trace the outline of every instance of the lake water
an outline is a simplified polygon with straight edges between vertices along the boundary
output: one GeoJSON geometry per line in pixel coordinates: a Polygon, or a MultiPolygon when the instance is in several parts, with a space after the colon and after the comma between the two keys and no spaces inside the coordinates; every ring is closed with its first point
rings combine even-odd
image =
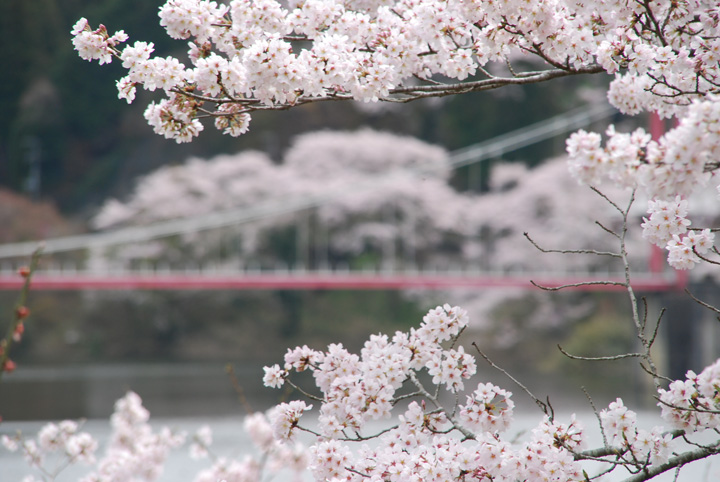
{"type": "MultiPolygon", "coordinates": [[[[102,419],[110,416],[115,401],[131,390],[141,395],[147,407],[154,416],[167,418],[205,415],[224,416],[244,413],[244,406],[239,400],[239,395],[226,370],[226,363],[185,363],[145,364],[84,365],[59,367],[37,367],[27,366],[3,378],[0,388],[0,414],[5,421],[36,420],[52,420],[70,418],[102,419]]],[[[256,363],[237,363],[232,365],[237,383],[254,410],[262,410],[274,403],[283,394],[279,391],[266,388],[262,385],[263,365],[256,363]]]]}

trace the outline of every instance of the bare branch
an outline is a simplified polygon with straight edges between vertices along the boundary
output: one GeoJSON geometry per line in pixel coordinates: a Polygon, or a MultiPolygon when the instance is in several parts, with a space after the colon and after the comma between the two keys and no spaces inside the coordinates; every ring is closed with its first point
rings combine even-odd
{"type": "Polygon", "coordinates": [[[576,288],[584,286],[594,286],[592,285],[601,286],[603,285],[608,286],[618,286],[627,288],[628,284],[624,282],[606,281],[589,281],[567,284],[562,285],[554,287],[544,286],[537,283],[530,279],[530,283],[539,288],[546,291],[558,291],[563,289],[572,288],[576,288]]]}
{"type": "Polygon", "coordinates": [[[608,228],[598,221],[596,219],[595,224],[598,226],[606,232],[611,235],[618,239],[620,239],[620,235],[609,228],[608,228]]]}
{"type": "Polygon", "coordinates": [[[296,390],[298,390],[301,394],[310,399],[316,401],[320,402],[324,402],[324,399],[315,395],[309,393],[304,390],[300,387],[294,383],[288,378],[285,378],[285,380],[290,386],[296,390]]]}
{"type": "Polygon", "coordinates": [[[473,341],[472,345],[480,355],[490,366],[499,371],[509,378],[513,382],[524,391],[527,395],[531,397],[544,413],[549,416],[552,421],[553,417],[553,411],[549,404],[549,399],[547,403],[542,401],[537,397],[524,385],[511,375],[504,369],[495,364],[487,355],[482,352],[477,344],[473,341]]]}
{"type": "Polygon", "coordinates": [[[643,371],[644,371],[651,376],[665,381],[666,382],[670,383],[674,381],[674,380],[666,376],[661,375],[655,372],[653,372],[642,363],[639,364],[639,365],[643,371]]]}
{"type": "MultiPolygon", "coordinates": [[[[613,201],[609,198],[597,188],[593,186],[589,186],[591,190],[601,197],[606,201],[622,215],[625,216],[627,212],[627,211],[621,208],[613,201]]],[[[634,192],[633,194],[633,199],[634,197],[634,192]]],[[[632,204],[632,199],[631,202],[632,204]]]]}
{"type": "MultiPolygon", "coordinates": [[[[554,79],[572,75],[593,74],[604,71],[599,65],[577,69],[557,69],[519,73],[515,73],[513,77],[500,77],[490,76],[486,79],[468,82],[444,83],[429,79],[421,79],[428,83],[424,85],[411,85],[400,87],[390,90],[390,95],[379,100],[390,102],[405,103],[425,98],[438,97],[496,89],[509,85],[519,85],[543,82],[554,79]]],[[[289,102],[270,104],[264,104],[259,99],[247,98],[213,97],[198,94],[192,91],[193,86],[171,88],[173,93],[191,98],[197,101],[218,104],[225,104],[229,103],[242,104],[244,108],[241,112],[250,112],[262,110],[283,110],[309,103],[343,100],[349,100],[353,98],[351,94],[344,92],[330,92],[322,96],[305,96],[302,92],[298,91],[298,97],[289,102]]]]}
{"type": "Polygon", "coordinates": [[[719,265],[720,265],[720,261],[712,260],[704,256],[697,252],[697,251],[694,246],[693,249],[693,253],[699,258],[704,261],[710,264],[719,265]]]}
{"type": "Polygon", "coordinates": [[[663,308],[660,313],[657,320],[653,333],[648,343],[648,349],[651,348],[655,341],[658,333],[661,322],[662,319],[667,309],[663,308]]]}
{"type": "Polygon", "coordinates": [[[716,313],[720,314],[720,309],[701,300],[694,296],[690,290],[686,288],[685,291],[693,300],[702,306],[716,313]]]}
{"type": "Polygon", "coordinates": [[[422,392],[418,391],[403,395],[393,398],[390,402],[393,406],[397,404],[399,402],[403,400],[419,396],[422,396],[422,392]]]}
{"type": "Polygon", "coordinates": [[[232,364],[228,363],[225,370],[238,397],[238,399],[243,408],[248,415],[255,413],[246,397],[244,390],[237,377],[235,373],[234,368],[232,364]]]}
{"type": "Polygon", "coordinates": [[[570,354],[563,349],[559,343],[557,346],[561,353],[570,359],[586,361],[612,361],[624,359],[629,358],[641,358],[645,355],[641,353],[629,353],[612,356],[600,357],[587,357],[574,355],[570,354]]]}
{"type": "Polygon", "coordinates": [[[621,258],[621,255],[618,253],[610,252],[606,252],[589,249],[569,250],[549,249],[543,248],[536,243],[529,235],[527,232],[522,233],[534,247],[544,253],[574,254],[589,254],[601,256],[608,256],[612,257],[621,258]]]}
{"type": "Polygon", "coordinates": [[[584,387],[580,387],[588,400],[590,404],[598,423],[603,441],[603,446],[607,448],[609,446],[607,440],[606,436],[600,415],[596,407],[592,398],[586,388],[584,387]]]}

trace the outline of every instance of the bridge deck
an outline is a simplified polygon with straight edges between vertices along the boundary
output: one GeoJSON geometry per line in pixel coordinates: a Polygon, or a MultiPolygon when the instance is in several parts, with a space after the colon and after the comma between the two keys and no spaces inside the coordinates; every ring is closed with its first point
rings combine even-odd
{"type": "MultiPolygon", "coordinates": [[[[129,273],[107,274],[77,273],[37,273],[32,278],[32,290],[383,290],[473,288],[480,289],[511,288],[537,289],[529,280],[543,286],[551,287],[576,284],[592,280],[622,283],[624,279],[617,277],[582,275],[503,274],[437,273],[367,273],[309,272],[301,273],[283,272],[222,274],[190,273],[161,273],[135,274],[129,273]]],[[[648,292],[667,291],[682,289],[684,282],[681,278],[670,279],[659,274],[634,277],[633,286],[635,290],[648,292]]],[[[20,276],[0,274],[0,290],[17,290],[22,286],[23,280],[20,276]]],[[[574,287],[570,289],[589,291],[616,291],[626,289],[618,284],[602,283],[574,287]]]]}

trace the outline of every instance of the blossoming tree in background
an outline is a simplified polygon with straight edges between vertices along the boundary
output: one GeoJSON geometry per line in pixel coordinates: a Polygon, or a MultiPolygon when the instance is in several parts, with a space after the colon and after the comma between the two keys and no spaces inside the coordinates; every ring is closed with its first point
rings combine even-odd
{"type": "MultiPolygon", "coordinates": [[[[583,182],[596,184],[602,181],[646,190],[651,201],[644,227],[646,239],[667,248],[671,265],[687,269],[718,254],[711,229],[688,230],[687,199],[697,187],[707,184],[718,167],[720,144],[720,8],[715,1],[492,2],[413,0],[393,2],[310,0],[284,6],[273,1],[232,1],[227,5],[201,1],[168,1],[160,10],[161,23],[175,38],[190,39],[190,67],[173,58],[152,58],[152,45],[140,42],[121,49],[125,34],[92,29],[83,19],[73,29],[75,46],[83,57],[106,63],[118,56],[129,74],[118,82],[120,96],[132,102],[136,86],[164,90],[166,97],[146,109],[147,120],[159,134],[187,142],[202,131],[202,117],[213,118],[216,127],[233,136],[246,132],[253,110],[288,108],[310,102],[347,99],[398,102],[549,80],[563,76],[605,73],[615,75],[607,96],[626,115],[649,111],[678,118],[676,127],[656,141],[641,130],[628,134],[609,129],[604,147],[600,134],[577,132],[568,141],[571,171],[583,182]]],[[[719,441],[696,438],[699,433],[717,434],[720,423],[720,361],[681,380],[665,380],[650,353],[662,316],[646,312],[633,291],[625,238],[634,193],[624,205],[605,197],[622,221],[620,229],[605,229],[617,242],[612,252],[586,250],[586,254],[618,259],[625,268],[625,281],[613,282],[627,290],[639,350],[602,359],[636,358],[652,380],[666,428],[639,429],[636,415],[619,399],[597,413],[602,429],[601,440],[589,441],[578,420],[559,420],[549,405],[516,381],[516,386],[538,404],[544,415],[528,441],[517,443],[507,436],[514,406],[510,392],[486,382],[464,389],[475,370],[479,349],[457,344],[469,318],[462,308],[447,305],[431,310],[417,329],[369,338],[359,356],[333,344],[324,351],[301,347],[288,351],[283,364],[266,368],[265,383],[272,387],[293,383],[294,372],[311,372],[316,390],[299,390],[319,411],[319,429],[304,424],[303,415],[313,407],[299,399],[275,406],[268,415],[275,440],[292,444],[302,431],[310,434],[309,467],[316,481],[513,481],[517,480],[576,481],[599,479],[605,472],[623,472],[629,481],[647,480],[720,452],[719,441]],[[369,422],[388,418],[394,421],[379,431],[369,422]]],[[[228,475],[225,480],[249,480],[228,475]]]]}
{"type": "MultiPolygon", "coordinates": [[[[183,261],[192,252],[192,258],[223,267],[264,259],[271,265],[289,254],[271,251],[261,241],[289,226],[294,228],[299,238],[302,230],[308,230],[305,253],[292,252],[297,264],[312,267],[302,257],[320,249],[331,264],[352,263],[355,256],[369,251],[383,254],[383,261],[395,262],[398,268],[433,268],[460,264],[490,270],[551,269],[558,260],[537,256],[537,251],[521,236],[524,231],[536,232],[542,242],[556,246],[572,235],[577,245],[607,250],[613,245],[592,229],[578,231],[578,222],[591,227],[595,220],[608,224],[613,220],[613,211],[603,200],[572,180],[561,158],[529,171],[520,165],[496,165],[491,175],[489,191],[481,196],[470,192],[458,192],[450,185],[450,160],[444,149],[407,137],[369,130],[353,132],[315,132],[296,137],[277,165],[260,152],[245,152],[203,160],[194,158],[182,164],[164,167],[140,179],[133,193],[126,200],[112,199],[104,203],[93,220],[94,227],[102,229],[144,225],[187,216],[199,216],[235,208],[319,198],[330,191],[331,199],[312,209],[303,206],[289,215],[268,216],[225,228],[219,233],[189,234],[168,244],[160,240],[113,249],[99,255],[120,266],[143,261],[158,264],[183,261]],[[230,239],[239,249],[233,252],[221,246],[230,239]],[[221,251],[228,253],[224,259],[216,253],[221,251]],[[181,253],[173,259],[173,248],[181,253]]],[[[602,266],[602,260],[566,259],[569,268],[602,266]]],[[[642,261],[643,249],[631,250],[639,265],[642,261]]],[[[632,241],[639,245],[638,235],[632,241]]]]}

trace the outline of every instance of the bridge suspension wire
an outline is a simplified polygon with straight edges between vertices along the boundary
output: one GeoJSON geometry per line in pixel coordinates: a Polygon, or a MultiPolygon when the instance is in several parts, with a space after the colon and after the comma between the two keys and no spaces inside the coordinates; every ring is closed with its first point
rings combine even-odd
{"type": "MultiPolygon", "coordinates": [[[[191,217],[159,222],[146,226],[137,226],[122,228],[104,232],[92,233],[49,239],[43,242],[33,241],[0,245],[0,259],[28,256],[41,245],[44,253],[49,254],[153,240],[180,234],[195,232],[245,223],[269,217],[298,212],[328,203],[346,191],[331,193],[321,196],[306,196],[263,203],[255,206],[238,208],[191,217]]],[[[586,126],[609,117],[618,112],[607,103],[579,108],[462,149],[451,152],[449,163],[453,169],[494,158],[501,155],[586,126]]],[[[368,188],[377,188],[375,184],[368,183],[368,188]]],[[[424,174],[422,170],[416,168],[418,174],[424,174]]]]}
{"type": "Polygon", "coordinates": [[[604,103],[586,107],[582,107],[524,127],[471,146],[457,150],[452,152],[450,158],[451,165],[454,169],[497,157],[503,154],[523,148],[571,131],[585,127],[593,123],[607,118],[617,113],[616,109],[608,104],[604,103]]]}

